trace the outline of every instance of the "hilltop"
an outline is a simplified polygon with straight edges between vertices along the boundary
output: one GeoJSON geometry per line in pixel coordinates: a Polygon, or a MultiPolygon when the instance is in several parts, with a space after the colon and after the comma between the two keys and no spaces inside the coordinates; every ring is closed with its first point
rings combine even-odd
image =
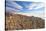
{"type": "Polygon", "coordinates": [[[33,29],[44,28],[45,23],[44,25],[45,22],[44,19],[37,17],[32,16],[28,16],[17,14],[8,14],[7,12],[6,17],[6,30],[13,30],[18,29],[16,30],[21,29],[33,29]]]}

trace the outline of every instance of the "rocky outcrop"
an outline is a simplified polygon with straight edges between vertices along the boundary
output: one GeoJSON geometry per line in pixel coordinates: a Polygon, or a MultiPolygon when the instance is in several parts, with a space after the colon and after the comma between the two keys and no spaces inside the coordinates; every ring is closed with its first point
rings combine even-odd
{"type": "Polygon", "coordinates": [[[10,14],[6,15],[6,25],[5,23],[6,27],[5,29],[8,30],[12,30],[25,29],[33,29],[44,28],[45,24],[43,23],[45,23],[44,19],[37,17],[32,16],[28,16],[17,14],[15,14],[11,15],[13,14],[10,14]]]}

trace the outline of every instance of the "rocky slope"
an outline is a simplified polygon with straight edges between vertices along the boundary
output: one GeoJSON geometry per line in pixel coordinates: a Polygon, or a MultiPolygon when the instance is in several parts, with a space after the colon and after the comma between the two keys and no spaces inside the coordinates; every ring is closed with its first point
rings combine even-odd
{"type": "Polygon", "coordinates": [[[5,25],[6,25],[5,29],[8,30],[12,30],[25,29],[33,29],[44,28],[45,23],[44,25],[45,22],[44,19],[37,17],[32,16],[28,16],[17,14],[8,14],[7,12],[6,17],[6,21],[5,25]]]}

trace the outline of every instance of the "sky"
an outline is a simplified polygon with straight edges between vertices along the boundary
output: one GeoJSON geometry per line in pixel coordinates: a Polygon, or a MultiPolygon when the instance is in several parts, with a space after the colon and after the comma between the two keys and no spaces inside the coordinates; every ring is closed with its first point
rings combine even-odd
{"type": "Polygon", "coordinates": [[[43,18],[44,16],[44,4],[40,2],[34,2],[22,1],[6,1],[6,11],[9,12],[15,12],[16,15],[16,13],[19,14],[30,16],[34,16],[43,18]]]}
{"type": "Polygon", "coordinates": [[[41,2],[46,1],[46,0],[6,0],[9,1],[30,1],[41,2]]]}

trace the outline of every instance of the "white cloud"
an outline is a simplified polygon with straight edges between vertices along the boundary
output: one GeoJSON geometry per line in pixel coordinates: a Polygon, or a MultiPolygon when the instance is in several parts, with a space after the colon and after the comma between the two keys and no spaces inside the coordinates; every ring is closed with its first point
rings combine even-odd
{"type": "Polygon", "coordinates": [[[36,4],[29,4],[31,5],[27,6],[28,10],[32,10],[35,5],[36,7],[36,4]]]}
{"type": "Polygon", "coordinates": [[[33,3],[26,7],[27,8],[29,9],[27,10],[39,9],[45,6],[43,5],[45,4],[38,2],[34,3],[33,1],[33,3]]]}
{"type": "Polygon", "coordinates": [[[16,2],[13,2],[13,1],[9,1],[9,3],[7,2],[6,5],[8,5],[8,6],[6,6],[6,11],[11,13],[11,12],[17,12],[19,11],[22,10],[22,6],[18,5],[16,2]],[[10,6],[9,8],[8,6],[10,6]],[[10,4],[9,3],[10,3],[10,4]],[[13,8],[12,7],[13,7],[13,8]]]}
{"type": "Polygon", "coordinates": [[[9,3],[5,3],[10,6],[18,9],[22,9],[23,7],[16,3],[17,2],[10,1],[9,0],[10,4],[9,3]]]}
{"type": "Polygon", "coordinates": [[[40,3],[36,5],[37,7],[33,9],[38,9],[44,7],[44,4],[42,3],[40,3]]]}
{"type": "Polygon", "coordinates": [[[7,7],[6,8],[6,12],[11,12],[9,13],[21,11],[13,8],[7,7]]]}

